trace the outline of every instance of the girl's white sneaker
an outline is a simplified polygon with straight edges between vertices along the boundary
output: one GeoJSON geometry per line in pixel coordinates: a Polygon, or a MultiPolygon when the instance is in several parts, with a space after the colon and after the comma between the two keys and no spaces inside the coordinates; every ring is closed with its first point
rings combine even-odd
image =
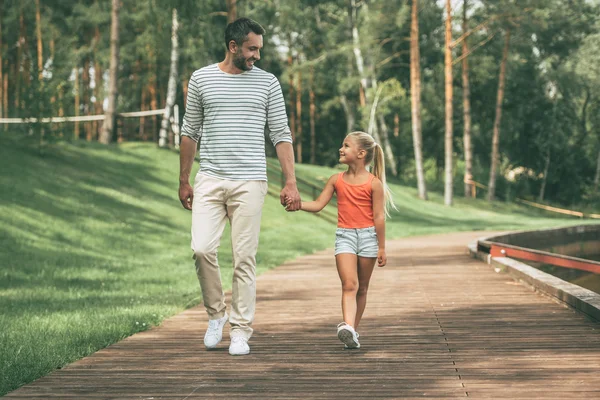
{"type": "Polygon", "coordinates": [[[345,348],[352,349],[356,349],[360,348],[360,344],[358,340],[358,336],[357,332],[353,328],[353,327],[344,322],[343,322],[338,325],[337,330],[337,335],[340,341],[341,341],[345,344],[345,348]]]}

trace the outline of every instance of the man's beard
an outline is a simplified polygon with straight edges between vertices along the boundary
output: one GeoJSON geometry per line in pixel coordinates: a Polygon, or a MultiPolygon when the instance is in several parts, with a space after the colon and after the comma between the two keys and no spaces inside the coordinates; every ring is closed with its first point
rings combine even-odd
{"type": "Polygon", "coordinates": [[[252,69],[253,65],[248,66],[247,61],[251,59],[251,58],[246,59],[239,53],[237,53],[235,57],[233,59],[233,64],[239,69],[243,71],[248,71],[252,69]]]}

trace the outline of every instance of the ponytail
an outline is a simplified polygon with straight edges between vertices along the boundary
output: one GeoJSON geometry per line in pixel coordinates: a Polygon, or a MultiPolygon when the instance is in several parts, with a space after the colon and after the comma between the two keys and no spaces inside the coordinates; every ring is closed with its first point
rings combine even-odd
{"type": "Polygon", "coordinates": [[[378,143],[374,142],[373,157],[373,175],[381,181],[384,191],[385,206],[384,207],[386,217],[390,217],[390,208],[397,209],[392,197],[392,193],[386,181],[385,163],[383,149],[378,143]]]}

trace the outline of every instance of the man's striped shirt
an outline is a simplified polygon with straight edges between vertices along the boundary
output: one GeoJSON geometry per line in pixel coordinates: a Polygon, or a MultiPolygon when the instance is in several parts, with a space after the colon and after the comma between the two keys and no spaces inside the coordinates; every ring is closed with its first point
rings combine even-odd
{"type": "Polygon", "coordinates": [[[233,180],[267,180],[265,148],[265,126],[274,145],[283,142],[293,143],[288,124],[284,100],[279,82],[275,76],[254,66],[251,70],[238,74],[229,74],[222,71],[216,63],[193,72],[189,82],[186,107],[181,134],[200,142],[200,171],[214,177],[233,180]]]}

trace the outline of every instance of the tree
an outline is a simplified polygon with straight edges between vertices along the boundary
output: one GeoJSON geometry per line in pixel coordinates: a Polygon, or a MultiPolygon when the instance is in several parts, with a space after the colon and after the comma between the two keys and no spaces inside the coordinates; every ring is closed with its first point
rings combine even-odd
{"type": "Polygon", "coordinates": [[[414,152],[419,198],[427,201],[427,193],[423,166],[421,122],[421,89],[420,66],[419,43],[418,14],[418,0],[412,0],[411,26],[410,41],[410,77],[411,89],[412,131],[414,152]]]}
{"type": "Polygon", "coordinates": [[[163,115],[159,137],[159,147],[166,147],[168,143],[168,135],[169,123],[172,113],[173,106],[175,102],[177,83],[177,66],[179,54],[178,37],[178,26],[177,9],[173,7],[172,14],[172,30],[171,39],[172,45],[170,70],[165,111],[163,115]]]}
{"type": "Polygon", "coordinates": [[[505,33],[505,43],[500,67],[495,116],[493,131],[491,159],[490,175],[488,185],[488,201],[495,201],[496,176],[499,163],[499,147],[500,127],[502,111],[502,105],[504,97],[504,90],[506,75],[506,67],[508,55],[510,39],[510,28],[505,33]]]}
{"type": "Polygon", "coordinates": [[[114,134],[116,118],[116,104],[118,92],[118,81],[119,47],[119,6],[120,0],[112,0],[112,13],[111,18],[112,22],[111,27],[111,45],[110,72],[109,85],[108,106],[105,114],[105,118],[100,141],[101,143],[106,144],[110,143],[114,134]]]}
{"type": "MultiPolygon", "coordinates": [[[[470,94],[468,58],[469,49],[466,36],[462,41],[462,67],[463,99],[463,139],[465,167],[464,178],[464,193],[465,197],[471,197],[473,190],[473,170],[472,162],[473,156],[471,138],[471,117],[470,94]]],[[[467,6],[468,0],[463,0],[463,16],[462,27],[463,35],[468,32],[467,6]]]]}
{"type": "Polygon", "coordinates": [[[445,46],[445,175],[444,198],[444,203],[448,206],[452,205],[453,189],[453,119],[452,120],[453,107],[452,103],[453,99],[453,85],[452,62],[452,51],[451,47],[452,41],[452,17],[451,0],[446,0],[445,46]]]}

